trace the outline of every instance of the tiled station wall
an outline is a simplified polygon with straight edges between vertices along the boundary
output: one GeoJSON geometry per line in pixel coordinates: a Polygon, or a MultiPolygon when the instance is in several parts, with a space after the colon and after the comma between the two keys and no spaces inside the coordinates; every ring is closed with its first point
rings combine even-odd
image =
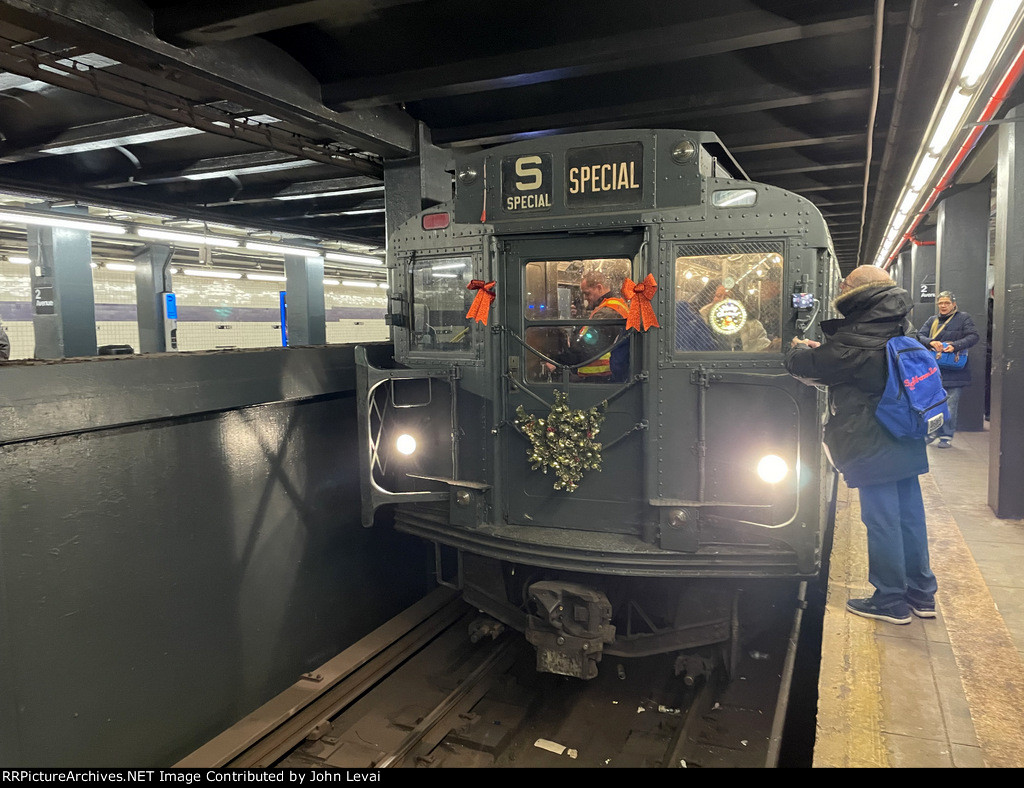
{"type": "MultiPolygon", "coordinates": [[[[178,330],[179,351],[273,347],[282,345],[278,283],[243,280],[222,280],[176,275],[172,281],[179,309],[178,330]]],[[[390,334],[384,320],[387,291],[325,285],[326,340],[329,345],[387,340],[390,334]]],[[[134,274],[98,268],[93,270],[98,345],[129,345],[139,352],[134,274]]],[[[34,336],[28,267],[0,260],[0,321],[11,340],[11,359],[34,358],[34,336]]]]}

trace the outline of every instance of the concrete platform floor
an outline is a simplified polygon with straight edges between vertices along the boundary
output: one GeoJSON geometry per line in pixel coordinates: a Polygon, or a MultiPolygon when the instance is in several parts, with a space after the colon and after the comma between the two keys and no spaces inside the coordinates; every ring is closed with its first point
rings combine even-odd
{"type": "Polygon", "coordinates": [[[987,504],[989,432],[980,432],[958,432],[950,449],[929,448],[930,472],[921,481],[927,511],[932,568],[938,578],[937,618],[901,626],[858,617],[844,611],[848,598],[869,596],[865,529],[861,523],[857,493],[841,484],[824,622],[814,767],[972,768],[1011,768],[1024,766],[1024,520],[998,520],[987,504]]]}

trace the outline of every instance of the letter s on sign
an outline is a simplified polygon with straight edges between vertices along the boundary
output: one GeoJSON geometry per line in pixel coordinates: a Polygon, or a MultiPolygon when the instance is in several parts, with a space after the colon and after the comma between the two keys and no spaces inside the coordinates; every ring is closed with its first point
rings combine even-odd
{"type": "Polygon", "coordinates": [[[517,159],[515,163],[515,169],[517,176],[524,178],[533,178],[532,182],[516,181],[515,186],[518,191],[531,191],[540,188],[542,181],[542,172],[539,168],[525,166],[530,164],[539,165],[542,161],[539,156],[525,156],[517,159]]]}

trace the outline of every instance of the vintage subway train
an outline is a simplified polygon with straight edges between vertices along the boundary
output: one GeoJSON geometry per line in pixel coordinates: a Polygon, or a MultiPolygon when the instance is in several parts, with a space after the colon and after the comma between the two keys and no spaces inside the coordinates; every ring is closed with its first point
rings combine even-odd
{"type": "MultiPolygon", "coordinates": [[[[391,343],[357,348],[364,523],[371,526],[381,506],[393,513],[396,528],[434,543],[439,582],[456,586],[482,613],[474,638],[512,626],[536,646],[538,670],[593,678],[604,655],[627,657],[670,652],[693,653],[735,644],[743,627],[742,597],[755,598],[772,580],[805,581],[819,574],[834,504],[836,477],[821,446],[826,395],[787,376],[782,357],[794,336],[812,335],[829,309],[839,278],[827,225],[814,205],[799,195],[750,181],[714,134],[661,129],[593,132],[549,136],[454,155],[454,199],[411,218],[389,240],[391,343]]],[[[682,669],[701,670],[703,656],[682,669]]]]}

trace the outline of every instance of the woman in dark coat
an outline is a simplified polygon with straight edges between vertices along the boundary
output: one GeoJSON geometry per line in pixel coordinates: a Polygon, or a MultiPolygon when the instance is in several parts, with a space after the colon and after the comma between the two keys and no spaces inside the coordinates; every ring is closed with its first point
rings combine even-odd
{"type": "MultiPolygon", "coordinates": [[[[920,341],[937,352],[964,353],[979,342],[980,336],[970,315],[957,309],[955,294],[949,291],[942,291],[937,295],[936,304],[939,314],[929,318],[918,333],[920,341]]],[[[939,448],[949,448],[956,429],[959,399],[962,389],[972,383],[969,363],[959,369],[941,368],[942,383],[948,394],[947,404],[950,416],[936,434],[939,448]]],[[[935,438],[929,438],[929,443],[935,438]]]]}
{"type": "Polygon", "coordinates": [[[924,505],[918,477],[929,470],[924,439],[892,437],[874,415],[888,378],[886,344],[890,337],[905,335],[911,330],[907,315],[913,306],[909,294],[894,283],[882,269],[863,265],[847,275],[834,306],[845,317],[821,322],[825,343],[795,338],[785,361],[787,371],[806,384],[828,386],[830,414],[823,436],[832,461],[850,487],[859,489],[861,516],[868,533],[869,582],[876,588],[872,598],[848,600],[847,610],[857,615],[898,624],[909,624],[912,613],[922,618],[935,617],[936,579],[930,569],[924,505]]]}

